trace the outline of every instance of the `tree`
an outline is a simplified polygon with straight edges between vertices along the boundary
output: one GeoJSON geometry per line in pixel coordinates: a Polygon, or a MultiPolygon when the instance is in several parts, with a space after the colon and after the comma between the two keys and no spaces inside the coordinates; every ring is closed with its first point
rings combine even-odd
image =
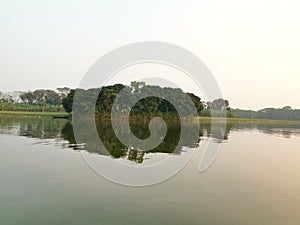
{"type": "Polygon", "coordinates": [[[193,102],[196,108],[196,109],[199,116],[201,112],[204,108],[204,104],[201,102],[201,98],[197,96],[192,93],[188,93],[189,96],[193,102]]]}
{"type": "Polygon", "coordinates": [[[211,110],[221,110],[219,111],[226,109],[229,105],[229,104],[228,100],[225,100],[221,98],[217,99],[216,99],[212,102],[211,102],[208,104],[211,110]]]}
{"type": "Polygon", "coordinates": [[[21,95],[20,96],[21,100],[26,103],[31,104],[33,104],[34,100],[34,96],[32,92],[28,92],[26,93],[25,93],[21,95]]]}
{"type": "MultiPolygon", "coordinates": [[[[117,110],[121,113],[130,112],[130,116],[137,117],[141,117],[145,118],[158,116],[169,117],[178,117],[177,109],[184,113],[184,116],[194,116],[195,112],[195,106],[198,114],[203,110],[204,106],[199,97],[190,93],[184,93],[181,89],[175,88],[163,88],[159,86],[149,86],[142,82],[132,82],[130,86],[125,86],[122,84],[117,84],[109,86],[105,86],[100,89],[90,89],[86,90],[80,89],[76,89],[76,106],[81,112],[85,112],[92,107],[94,96],[98,94],[95,109],[96,114],[102,118],[105,117],[110,116],[113,104],[115,104],[117,110]],[[122,95],[118,97],[119,102],[115,102],[118,95],[122,89],[122,95]],[[137,100],[140,95],[149,97],[147,97],[137,100]],[[161,97],[157,97],[158,93],[161,97]],[[175,102],[175,105],[170,104],[175,102]],[[188,104],[192,102],[195,104],[188,104]]],[[[65,111],[70,112],[72,111],[72,107],[75,91],[75,90],[71,90],[71,92],[62,100],[65,111]]]]}
{"type": "Polygon", "coordinates": [[[62,99],[61,101],[59,94],[52,90],[45,90],[44,93],[44,97],[46,101],[47,104],[54,105],[60,105],[62,103],[62,99]]]}
{"type": "Polygon", "coordinates": [[[132,81],[130,86],[134,89],[132,90],[137,93],[138,92],[145,86],[145,82],[140,81],[142,82],[136,81],[132,81]]]}
{"type": "Polygon", "coordinates": [[[23,102],[30,104],[42,104],[44,101],[45,99],[46,103],[46,104],[53,105],[60,105],[61,103],[61,99],[59,95],[59,94],[52,90],[48,90],[38,89],[40,90],[36,90],[33,92],[30,91],[25,93],[21,95],[20,96],[23,102]]]}
{"type": "Polygon", "coordinates": [[[62,101],[63,106],[66,112],[70,113],[71,112],[72,112],[73,101],[75,93],[75,90],[72,89],[69,93],[62,101]]]}

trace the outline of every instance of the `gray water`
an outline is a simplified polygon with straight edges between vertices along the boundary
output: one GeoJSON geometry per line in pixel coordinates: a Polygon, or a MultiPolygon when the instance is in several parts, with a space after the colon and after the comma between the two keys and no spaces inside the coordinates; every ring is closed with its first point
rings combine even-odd
{"type": "MultiPolygon", "coordinates": [[[[135,164],[146,164],[150,161],[172,153],[172,147],[177,141],[176,134],[180,128],[175,123],[170,128],[170,133],[163,144],[151,152],[140,155],[125,148],[117,140],[106,123],[99,123],[99,129],[105,131],[100,138],[107,140],[106,145],[109,153],[77,144],[72,133],[72,124],[66,120],[56,120],[46,117],[22,117],[0,116],[0,225],[67,224],[166,224],[241,225],[245,224],[268,225],[281,225],[300,224],[300,125],[277,124],[227,124],[225,136],[221,137],[210,134],[210,124],[201,124],[198,146],[193,146],[194,143],[185,143],[188,148],[197,147],[192,159],[177,175],[162,183],[147,187],[134,188],[122,186],[106,180],[92,171],[81,157],[80,151],[86,151],[90,154],[98,154],[114,160],[122,159],[135,164]],[[209,139],[214,139],[221,143],[221,152],[209,169],[202,173],[198,172],[199,162],[209,139]]],[[[140,137],[149,135],[146,124],[137,124],[131,129],[140,137]]],[[[180,157],[181,149],[174,153],[180,157]]]]}

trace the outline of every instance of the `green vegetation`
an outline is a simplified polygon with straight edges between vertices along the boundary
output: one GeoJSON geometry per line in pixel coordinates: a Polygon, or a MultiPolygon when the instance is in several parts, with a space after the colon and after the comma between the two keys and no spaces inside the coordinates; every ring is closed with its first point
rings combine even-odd
{"type": "Polygon", "coordinates": [[[71,113],[72,111],[73,99],[75,94],[75,90],[71,90],[67,96],[62,100],[62,104],[66,112],[71,113]]]}
{"type": "MultiPolygon", "coordinates": [[[[200,116],[202,121],[206,121],[211,120],[210,117],[227,117],[227,121],[242,123],[271,123],[270,121],[276,120],[285,122],[290,121],[300,121],[300,109],[293,109],[288,106],[280,109],[268,108],[257,111],[237,109],[232,109],[229,105],[229,101],[224,99],[217,99],[211,102],[205,102],[199,97],[191,93],[185,93],[181,89],[147,85],[143,82],[132,81],[131,85],[127,86],[120,84],[85,90],[81,89],[58,88],[57,91],[41,89],[22,93],[18,101],[14,100],[11,96],[5,96],[0,93],[0,114],[28,115],[60,115],[65,116],[72,112],[74,95],[79,96],[79,104],[77,105],[83,113],[88,110],[93,103],[89,101],[90,97],[96,95],[97,99],[94,109],[97,118],[105,119],[109,119],[111,115],[112,106],[121,89],[124,95],[120,102],[116,104],[118,112],[127,113],[130,111],[131,118],[142,119],[146,119],[157,116],[166,119],[178,118],[178,113],[173,105],[165,99],[170,99],[176,103],[176,107],[185,112],[185,116],[200,116]],[[184,95],[189,97],[195,105],[197,111],[197,115],[192,115],[192,108],[187,103],[187,99],[182,97],[184,95]],[[141,99],[130,109],[130,101],[134,101],[138,97],[138,93],[148,97],[141,99]],[[154,97],[158,94],[164,97],[154,97]]],[[[280,122],[271,122],[275,124],[280,122]]]]}
{"type": "Polygon", "coordinates": [[[0,116],[3,115],[13,115],[30,116],[68,116],[69,114],[70,113],[62,112],[33,112],[17,111],[0,111],[0,116]]]}
{"type": "Polygon", "coordinates": [[[224,110],[229,117],[234,117],[234,114],[229,106],[229,102],[227,100],[219,99],[209,103],[205,103],[197,96],[191,93],[184,93],[181,89],[147,85],[143,82],[139,82],[133,81],[129,87],[122,84],[117,84],[110,86],[105,86],[100,89],[92,89],[86,90],[80,89],[72,90],[62,101],[65,111],[70,112],[72,111],[73,101],[75,93],[78,99],[78,104],[75,105],[83,112],[87,111],[93,103],[89,101],[90,96],[94,96],[99,93],[96,104],[95,111],[97,117],[104,118],[110,118],[113,103],[114,103],[119,92],[122,90],[122,99],[116,103],[116,109],[121,113],[127,113],[130,111],[131,118],[147,118],[157,116],[162,117],[166,119],[178,117],[178,113],[173,105],[168,100],[177,103],[175,107],[184,112],[184,116],[193,116],[193,107],[188,104],[188,100],[191,100],[196,108],[197,115],[205,116],[209,116],[212,114],[218,116],[224,116],[224,110]],[[137,101],[138,95],[149,96],[141,99],[137,101]],[[130,109],[130,101],[137,103],[130,109]],[[158,95],[164,97],[154,97],[158,95]]]}
{"type": "Polygon", "coordinates": [[[0,102],[0,111],[12,111],[31,112],[64,112],[62,105],[56,105],[42,104],[44,105],[25,103],[20,103],[4,102],[0,102]]]}
{"type": "Polygon", "coordinates": [[[212,115],[216,117],[222,117],[226,116],[228,118],[234,118],[236,117],[235,113],[232,108],[229,107],[229,102],[230,101],[219,98],[211,102],[202,103],[204,104],[204,108],[203,109],[199,114],[200,116],[205,117],[211,117],[212,115]]]}
{"type": "Polygon", "coordinates": [[[280,109],[272,108],[268,108],[257,111],[236,109],[234,110],[237,116],[238,117],[243,118],[260,119],[279,120],[300,120],[300,110],[298,109],[293,109],[289,106],[287,106],[280,109]]]}
{"type": "Polygon", "coordinates": [[[38,89],[40,90],[36,90],[33,92],[28,92],[21,95],[20,97],[24,103],[40,105],[42,106],[45,105],[61,105],[62,99],[66,96],[64,95],[60,95],[56,92],[52,90],[48,90],[38,89]]]}
{"type": "MultiPolygon", "coordinates": [[[[30,112],[64,112],[64,110],[62,106],[62,100],[67,95],[62,93],[60,94],[52,90],[44,90],[40,89],[33,92],[26,92],[20,95],[19,98],[20,98],[19,102],[15,102],[11,97],[12,96],[9,96],[5,98],[0,98],[0,111],[9,111],[30,112]],[[21,104],[20,101],[21,101],[23,102],[21,104]]],[[[61,91],[67,91],[67,88],[62,88],[61,91]]]]}

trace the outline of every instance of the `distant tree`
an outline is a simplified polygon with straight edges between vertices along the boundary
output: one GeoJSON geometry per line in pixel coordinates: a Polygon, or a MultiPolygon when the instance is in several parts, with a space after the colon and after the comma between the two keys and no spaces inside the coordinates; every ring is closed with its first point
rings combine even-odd
{"type": "Polygon", "coordinates": [[[71,90],[67,96],[62,100],[63,107],[65,110],[65,111],[69,113],[72,112],[73,101],[75,93],[75,90],[71,90]]]}
{"type": "Polygon", "coordinates": [[[33,93],[34,103],[38,104],[42,104],[41,103],[43,100],[45,96],[44,91],[45,90],[40,89],[39,90],[35,90],[33,93]]]}
{"type": "Polygon", "coordinates": [[[59,94],[52,90],[48,90],[38,89],[40,90],[36,90],[33,92],[30,91],[20,95],[21,100],[26,103],[31,104],[40,104],[44,103],[44,99],[46,102],[46,104],[53,105],[60,105],[61,103],[61,99],[59,95],[59,94]]]}
{"type": "Polygon", "coordinates": [[[134,92],[138,92],[145,86],[145,82],[139,81],[141,82],[137,81],[132,81],[130,86],[132,87],[134,92]]]}
{"type": "Polygon", "coordinates": [[[235,109],[234,112],[236,113],[237,117],[244,118],[252,118],[261,119],[280,120],[300,120],[300,110],[298,109],[293,109],[289,106],[287,106],[280,109],[278,108],[267,108],[257,111],[249,110],[235,109]]]}
{"type": "Polygon", "coordinates": [[[292,110],[292,107],[290,106],[286,106],[281,109],[283,110],[292,110]]]}
{"type": "Polygon", "coordinates": [[[217,99],[216,99],[212,102],[208,103],[209,106],[211,110],[222,110],[226,109],[229,105],[229,104],[228,100],[225,100],[221,98],[217,99]]]}
{"type": "Polygon", "coordinates": [[[20,96],[21,100],[26,103],[33,104],[34,100],[34,96],[32,92],[27,92],[21,95],[20,96]]]}
{"type": "Polygon", "coordinates": [[[62,101],[62,99],[66,97],[69,93],[71,90],[71,89],[67,87],[62,87],[64,88],[57,88],[56,90],[59,96],[61,101],[62,101]]]}
{"type": "Polygon", "coordinates": [[[197,96],[192,93],[188,93],[189,96],[193,102],[196,108],[198,114],[199,116],[201,112],[204,108],[204,105],[201,100],[201,98],[197,96]]]}
{"type": "Polygon", "coordinates": [[[45,90],[44,93],[44,97],[46,101],[47,104],[54,105],[58,105],[62,104],[62,101],[59,95],[59,94],[52,90],[45,90]]]}

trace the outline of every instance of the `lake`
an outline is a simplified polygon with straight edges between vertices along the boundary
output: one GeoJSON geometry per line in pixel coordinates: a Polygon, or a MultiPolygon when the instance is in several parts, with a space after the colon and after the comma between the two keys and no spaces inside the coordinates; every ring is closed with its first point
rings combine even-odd
{"type": "MultiPolygon", "coordinates": [[[[0,115],[0,223],[4,225],[77,224],[152,224],[243,225],[296,225],[300,224],[300,124],[233,124],[228,123],[223,137],[211,133],[211,127],[209,123],[200,124],[199,143],[188,140],[181,146],[174,150],[177,143],[181,127],[175,123],[168,124],[168,132],[163,143],[151,151],[143,152],[133,148],[126,148],[115,136],[109,122],[97,122],[100,136],[108,151],[75,141],[72,124],[69,120],[55,119],[48,117],[5,116],[0,115]],[[145,165],[173,154],[177,157],[184,157],[184,148],[196,150],[191,159],[179,173],[162,183],[145,187],[128,187],[108,181],[93,171],[83,159],[81,153],[102,157],[108,160],[120,160],[133,165],[145,165]],[[203,172],[199,172],[199,163],[208,143],[212,139],[221,145],[220,152],[211,166],[203,172]]],[[[149,136],[148,124],[138,123],[131,126],[132,132],[142,139],[149,136]]]]}

